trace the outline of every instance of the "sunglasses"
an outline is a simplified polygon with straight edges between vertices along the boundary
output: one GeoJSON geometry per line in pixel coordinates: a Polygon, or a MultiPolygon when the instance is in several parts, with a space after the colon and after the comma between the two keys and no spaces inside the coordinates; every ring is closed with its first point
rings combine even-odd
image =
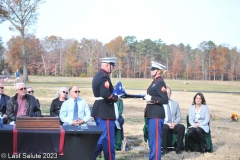
{"type": "Polygon", "coordinates": [[[20,90],[23,91],[21,90],[26,90],[26,87],[18,89],[20,90]]]}
{"type": "Polygon", "coordinates": [[[68,92],[64,91],[61,92],[68,94],[68,92]]]}
{"type": "Polygon", "coordinates": [[[0,87],[2,89],[4,89],[4,87],[0,87]]]}
{"type": "Polygon", "coordinates": [[[72,92],[79,93],[80,93],[80,91],[74,91],[72,92]]]}
{"type": "Polygon", "coordinates": [[[26,91],[30,94],[31,93],[34,93],[34,90],[30,91],[26,91]]]}

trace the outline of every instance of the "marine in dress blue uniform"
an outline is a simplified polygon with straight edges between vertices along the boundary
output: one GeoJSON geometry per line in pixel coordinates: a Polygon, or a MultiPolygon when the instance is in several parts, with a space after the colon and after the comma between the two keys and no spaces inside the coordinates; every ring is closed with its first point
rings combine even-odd
{"type": "Polygon", "coordinates": [[[168,98],[166,90],[166,85],[161,75],[166,71],[166,67],[156,62],[152,61],[151,62],[152,66],[151,64],[150,70],[152,78],[153,76],[153,81],[147,90],[147,96],[145,96],[147,103],[144,116],[147,118],[149,139],[148,138],[148,142],[150,150],[149,160],[160,160],[161,158],[161,135],[163,123],[164,123],[165,113],[163,105],[168,103],[168,98]]]}
{"type": "Polygon", "coordinates": [[[95,150],[94,159],[96,159],[99,154],[103,151],[105,160],[115,160],[115,121],[116,119],[114,107],[114,102],[118,101],[118,96],[112,94],[113,88],[113,86],[109,76],[111,72],[115,65],[116,58],[107,57],[101,59],[101,69],[94,77],[92,81],[92,87],[93,93],[95,97],[95,101],[93,105],[92,112],[92,116],[95,120],[97,125],[103,132],[99,140],[95,150]]]}

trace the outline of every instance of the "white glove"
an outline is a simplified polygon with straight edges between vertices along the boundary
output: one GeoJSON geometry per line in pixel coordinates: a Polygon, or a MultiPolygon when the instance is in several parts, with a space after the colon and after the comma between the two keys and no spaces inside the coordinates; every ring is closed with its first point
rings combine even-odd
{"type": "Polygon", "coordinates": [[[151,101],[151,97],[153,96],[150,96],[149,94],[144,97],[146,101],[151,101]]]}
{"type": "Polygon", "coordinates": [[[118,101],[122,99],[120,95],[118,95],[118,101]]]}

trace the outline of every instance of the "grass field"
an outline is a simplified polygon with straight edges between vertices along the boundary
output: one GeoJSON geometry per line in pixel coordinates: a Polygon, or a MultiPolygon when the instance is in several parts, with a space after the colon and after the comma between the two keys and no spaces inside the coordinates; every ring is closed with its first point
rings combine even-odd
{"type": "MultiPolygon", "coordinates": [[[[189,153],[184,151],[182,155],[176,155],[174,151],[162,157],[163,160],[195,159],[200,160],[210,159],[215,160],[231,160],[233,159],[240,160],[240,122],[231,122],[230,117],[232,113],[240,114],[240,94],[226,93],[225,92],[240,92],[240,82],[222,81],[197,81],[175,80],[164,80],[172,89],[173,91],[172,99],[177,101],[180,105],[182,116],[182,124],[186,125],[186,118],[189,106],[192,104],[193,97],[197,91],[203,92],[210,110],[210,113],[216,117],[210,121],[212,138],[214,149],[214,153],[207,153],[203,155],[198,153],[193,152],[189,153]],[[217,92],[223,92],[225,93],[215,93],[217,92]]],[[[124,106],[123,117],[125,118],[124,131],[125,136],[130,147],[130,151],[126,152],[127,153],[117,152],[116,160],[148,160],[146,156],[149,152],[148,146],[143,140],[143,134],[142,129],[144,124],[143,113],[145,106],[145,102],[141,99],[124,99],[124,106]]],[[[29,76],[30,81],[26,86],[32,86],[35,91],[35,97],[39,99],[41,105],[41,109],[44,114],[49,114],[51,102],[55,97],[56,93],[61,86],[68,86],[75,85],[79,86],[81,91],[80,96],[86,100],[91,105],[93,104],[94,100],[91,87],[91,82],[92,78],[57,77],[51,77],[29,76]]],[[[112,79],[113,85],[114,85],[120,80],[125,88],[127,93],[132,94],[139,94],[146,93],[146,90],[152,81],[152,79],[112,79]]],[[[12,96],[15,94],[15,87],[10,83],[5,82],[5,86],[4,91],[7,95],[12,96]]]]}
{"type": "MultiPolygon", "coordinates": [[[[35,92],[35,96],[40,100],[42,112],[45,114],[49,114],[49,108],[54,97],[56,93],[61,86],[65,86],[70,87],[68,86],[76,85],[80,87],[81,92],[81,96],[87,100],[89,104],[93,104],[94,101],[92,92],[91,87],[92,78],[87,78],[65,77],[59,77],[37,76],[29,76],[29,82],[25,85],[34,87],[35,92]]],[[[170,80],[165,80],[166,84],[170,86],[173,91],[186,91],[184,92],[198,91],[207,92],[205,91],[220,92],[240,92],[240,82],[224,81],[202,81],[170,80]]],[[[140,94],[146,93],[146,90],[152,81],[152,79],[132,79],[124,78],[120,79],[114,78],[113,77],[112,82],[114,86],[118,81],[121,81],[126,90],[127,93],[140,94]],[[141,91],[135,91],[139,89],[141,91]]],[[[5,83],[5,93],[12,97],[15,93],[15,87],[10,83],[5,83]]]]}

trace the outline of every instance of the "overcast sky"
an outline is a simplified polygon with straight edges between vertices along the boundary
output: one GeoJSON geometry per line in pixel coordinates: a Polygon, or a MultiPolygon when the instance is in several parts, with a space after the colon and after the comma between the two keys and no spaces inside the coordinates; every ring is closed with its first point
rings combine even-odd
{"type": "MultiPolygon", "coordinates": [[[[185,45],[189,44],[194,48],[198,46],[201,42],[210,40],[219,45],[223,43],[227,44],[231,47],[240,47],[240,0],[45,0],[47,1],[38,8],[39,15],[37,24],[33,26],[34,30],[32,31],[39,39],[53,35],[64,38],[73,38],[80,41],[82,38],[93,39],[97,39],[106,44],[118,36],[135,36],[139,40],[149,39],[154,40],[160,39],[167,44],[177,44],[182,43],[185,45]]],[[[9,23],[5,22],[0,25],[0,36],[4,42],[8,41],[12,35],[17,35],[17,32],[9,31],[9,23]]]]}

